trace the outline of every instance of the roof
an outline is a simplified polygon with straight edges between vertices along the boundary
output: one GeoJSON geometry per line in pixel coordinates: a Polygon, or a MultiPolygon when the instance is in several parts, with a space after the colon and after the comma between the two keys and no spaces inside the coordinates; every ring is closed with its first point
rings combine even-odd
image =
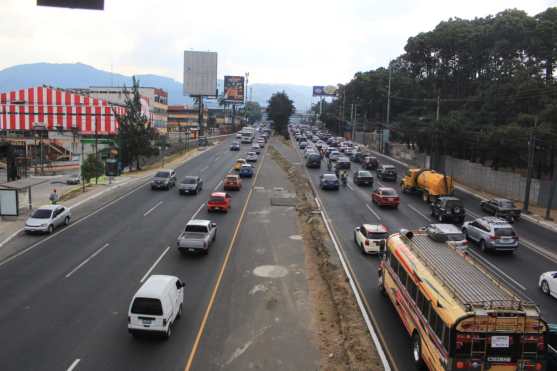
{"type": "MultiPolygon", "coordinates": [[[[513,309],[521,309],[523,304],[531,304],[516,294],[487,270],[484,266],[467,254],[463,254],[445,243],[432,241],[426,234],[414,234],[411,240],[396,234],[414,256],[425,266],[451,296],[451,298],[463,306],[465,311],[470,311],[474,309],[492,309],[496,308],[513,309]]],[[[422,272],[424,276],[419,278],[425,283],[431,284],[427,279],[426,274],[422,272]]],[[[449,299],[440,294],[440,298],[449,299]]],[[[419,274],[419,269],[415,274],[419,274]]]]}
{"type": "Polygon", "coordinates": [[[26,178],[25,178],[1,184],[0,183],[0,188],[14,189],[19,190],[25,189],[31,187],[48,182],[49,182],[53,179],[40,179],[30,177],[26,178]]]}
{"type": "Polygon", "coordinates": [[[440,232],[445,233],[462,233],[461,229],[457,227],[457,226],[453,224],[442,223],[439,223],[435,224],[431,224],[431,227],[437,228],[440,232]]]}
{"type": "Polygon", "coordinates": [[[368,232],[375,233],[375,232],[380,233],[388,232],[388,231],[387,227],[381,224],[378,225],[374,224],[363,224],[363,226],[368,232]]]}
{"type": "Polygon", "coordinates": [[[192,219],[187,222],[187,225],[207,226],[212,222],[209,220],[196,219],[192,219]]]}
{"type": "Polygon", "coordinates": [[[136,293],[135,297],[160,298],[163,290],[169,283],[173,282],[178,278],[174,276],[164,275],[151,275],[145,282],[136,293]]]}
{"type": "Polygon", "coordinates": [[[385,190],[394,191],[396,194],[396,190],[394,188],[390,187],[379,187],[375,190],[378,191],[387,191],[385,190]]]}
{"type": "Polygon", "coordinates": [[[226,193],[224,192],[213,192],[212,194],[211,192],[211,197],[226,197],[226,193]]]}
{"type": "Polygon", "coordinates": [[[63,205],[55,204],[57,205],[47,204],[49,205],[44,205],[39,207],[38,209],[43,209],[54,210],[60,206],[61,206],[63,205]]]}

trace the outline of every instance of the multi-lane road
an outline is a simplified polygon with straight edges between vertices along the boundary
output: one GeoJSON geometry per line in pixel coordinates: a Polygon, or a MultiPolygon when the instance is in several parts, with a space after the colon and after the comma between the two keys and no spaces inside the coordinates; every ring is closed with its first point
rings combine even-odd
{"type": "Polygon", "coordinates": [[[175,169],[179,180],[186,175],[200,175],[204,181],[204,190],[196,196],[180,196],[175,188],[169,191],[152,191],[148,183],[131,188],[121,197],[107,204],[87,206],[88,210],[70,225],[49,236],[20,236],[11,242],[27,252],[7,261],[0,262],[0,290],[2,297],[0,308],[0,370],[183,370],[189,358],[219,272],[246,203],[253,179],[245,179],[242,191],[233,192],[232,209],[226,214],[208,214],[205,206],[210,192],[222,189],[222,180],[240,154],[228,150],[230,140],[226,140],[175,169]],[[127,312],[130,300],[141,284],[151,274],[167,274],[179,276],[186,284],[183,311],[184,315],[173,331],[172,340],[165,342],[150,338],[135,340],[127,332],[127,312]],[[175,248],[176,238],[189,218],[212,219],[218,226],[218,237],[207,256],[182,256],[175,248]]]}
{"type": "MultiPolygon", "coordinates": [[[[394,370],[410,370],[414,368],[410,352],[410,339],[391,304],[377,289],[377,268],[379,262],[377,256],[364,256],[360,249],[356,248],[353,239],[353,228],[364,223],[383,224],[393,233],[403,228],[410,229],[419,228],[435,222],[430,216],[430,208],[420,197],[401,193],[397,182],[383,182],[375,179],[375,186],[383,185],[397,189],[401,195],[401,203],[398,209],[380,208],[372,203],[370,197],[371,187],[360,187],[352,183],[350,176],[346,187],[341,187],[339,191],[327,191],[319,190],[319,175],[325,171],[323,165],[321,169],[308,169],[308,173],[316,189],[326,214],[330,220],[337,239],[352,269],[368,310],[383,342],[394,370]]],[[[539,275],[543,272],[557,269],[557,249],[555,245],[557,234],[542,227],[525,220],[520,220],[513,225],[521,239],[520,248],[513,254],[497,254],[483,253],[472,244],[470,248],[477,257],[490,267],[492,271],[521,294],[535,302],[541,307],[543,316],[548,322],[557,323],[557,300],[544,295],[537,286],[539,275]]],[[[463,200],[467,211],[467,220],[486,215],[479,207],[480,200],[474,196],[458,190],[456,195],[463,200]]],[[[378,154],[381,163],[396,165],[399,178],[405,174],[406,168],[400,162],[378,154]]],[[[303,157],[298,149],[298,161],[303,162],[303,157]]],[[[352,172],[361,166],[352,163],[352,172]]],[[[289,149],[285,147],[280,150],[286,153],[289,149]]]]}
{"type": "MultiPolygon", "coordinates": [[[[228,150],[229,138],[177,168],[178,180],[186,175],[200,175],[204,181],[204,190],[197,196],[179,196],[177,191],[152,191],[147,182],[131,187],[111,202],[92,201],[76,212],[77,219],[70,225],[49,236],[20,236],[10,242],[10,246],[26,252],[8,260],[0,261],[0,291],[3,295],[0,310],[0,369],[5,370],[183,370],[189,363],[195,369],[204,369],[204,362],[213,356],[204,351],[196,361],[192,351],[205,344],[200,337],[200,324],[207,319],[209,303],[214,299],[214,287],[222,273],[223,263],[239,230],[244,230],[242,238],[247,241],[255,230],[239,227],[255,179],[245,180],[243,190],[233,193],[233,207],[228,214],[207,214],[205,203],[211,191],[222,189],[222,180],[240,154],[228,150]],[[172,339],[166,342],[151,338],[133,339],[126,330],[129,300],[147,276],[158,273],[176,275],[186,282],[183,317],[174,329],[172,339]],[[208,256],[181,256],[174,247],[176,237],[191,217],[212,219],[218,226],[218,237],[208,256]]],[[[410,342],[399,319],[388,300],[377,291],[376,284],[378,258],[364,255],[353,243],[353,228],[363,223],[382,223],[394,232],[402,228],[418,228],[432,222],[427,205],[418,197],[402,194],[399,210],[381,209],[370,203],[370,189],[349,183],[338,191],[317,191],[321,204],[353,273],[369,314],[377,329],[393,369],[410,371],[413,367],[409,349],[410,342]]],[[[557,234],[521,219],[514,225],[523,242],[514,255],[485,254],[471,247],[501,278],[540,305],[545,318],[550,322],[557,322],[557,301],[544,296],[536,286],[539,273],[557,268],[557,261],[551,257],[556,251],[557,234]]],[[[461,193],[470,218],[482,215],[477,198],[461,193]]],[[[290,161],[303,164],[301,154],[275,140],[275,147],[290,161]]],[[[315,186],[322,170],[307,170],[315,186]]],[[[405,172],[404,166],[384,157],[383,162],[395,164],[400,176],[405,172]]],[[[226,313],[227,308],[216,307],[217,313],[226,313]]],[[[225,275],[228,284],[234,278],[225,275]]]]}

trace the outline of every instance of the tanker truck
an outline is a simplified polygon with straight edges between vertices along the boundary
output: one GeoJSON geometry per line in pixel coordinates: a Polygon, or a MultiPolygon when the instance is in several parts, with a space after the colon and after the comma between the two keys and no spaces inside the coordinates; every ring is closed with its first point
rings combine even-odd
{"type": "Polygon", "coordinates": [[[424,201],[429,203],[438,197],[452,194],[454,190],[454,185],[452,177],[442,174],[430,169],[409,169],[406,175],[402,179],[400,184],[403,193],[412,193],[421,194],[424,201]]]}

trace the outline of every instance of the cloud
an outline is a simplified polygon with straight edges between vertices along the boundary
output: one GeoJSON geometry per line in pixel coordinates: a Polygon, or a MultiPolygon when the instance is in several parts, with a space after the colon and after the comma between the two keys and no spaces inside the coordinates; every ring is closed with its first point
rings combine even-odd
{"type": "Polygon", "coordinates": [[[468,0],[464,2],[433,0],[412,1],[408,0],[347,0],[343,1],[333,0],[283,0],[279,2],[256,1],[252,0],[189,2],[181,0],[167,0],[159,2],[132,0],[105,0],[105,12],[36,7],[35,1],[3,0],[3,21],[0,25],[0,45],[3,50],[0,69],[16,64],[38,62],[82,62],[103,69],[126,74],[137,73],[153,73],[165,75],[182,80],[183,49],[210,50],[219,52],[219,75],[250,73],[250,82],[261,82],[315,84],[332,84],[349,80],[355,72],[387,65],[389,61],[401,54],[408,37],[432,29],[441,21],[451,17],[472,18],[493,14],[508,8],[523,9],[532,15],[545,10],[551,1],[544,0],[468,0]]]}

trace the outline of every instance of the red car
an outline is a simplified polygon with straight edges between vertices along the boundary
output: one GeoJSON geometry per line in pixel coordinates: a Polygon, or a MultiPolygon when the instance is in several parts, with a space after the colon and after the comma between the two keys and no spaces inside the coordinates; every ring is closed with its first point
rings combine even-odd
{"type": "Polygon", "coordinates": [[[224,211],[226,214],[231,207],[231,198],[230,194],[223,192],[213,192],[211,196],[208,202],[207,201],[208,212],[217,211],[224,211]]]}
{"type": "Polygon", "coordinates": [[[223,186],[224,190],[240,190],[242,185],[239,175],[233,174],[229,174],[225,176],[223,186]]]}
{"type": "Polygon", "coordinates": [[[397,192],[392,188],[384,187],[380,187],[375,190],[371,193],[372,202],[380,206],[389,206],[397,208],[400,203],[400,198],[397,192]]]}

